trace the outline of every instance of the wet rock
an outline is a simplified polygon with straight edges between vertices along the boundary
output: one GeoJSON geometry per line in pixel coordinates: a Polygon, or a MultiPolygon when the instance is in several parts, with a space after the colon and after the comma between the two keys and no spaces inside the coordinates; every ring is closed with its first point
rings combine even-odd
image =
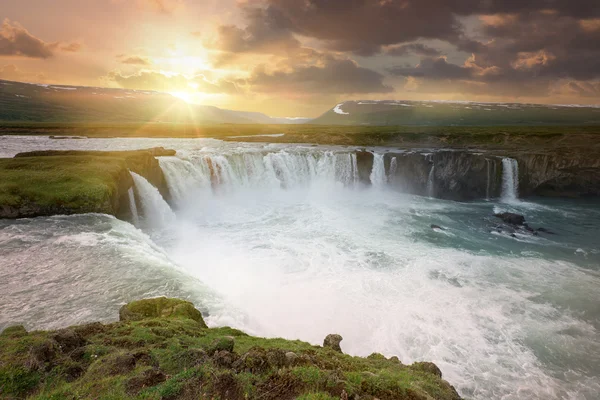
{"type": "Polygon", "coordinates": [[[200,312],[196,309],[192,303],[183,300],[163,297],[147,299],[132,302],[122,306],[119,312],[119,317],[120,321],[137,321],[145,319],[154,318],[192,319],[197,322],[203,327],[207,327],[200,312]]]}
{"type": "Polygon", "coordinates": [[[555,235],[556,233],[548,229],[541,227],[539,228],[537,228],[537,232],[540,232],[548,234],[555,235]]]}
{"type": "Polygon", "coordinates": [[[212,357],[213,361],[217,366],[228,369],[233,367],[234,363],[240,358],[237,354],[224,350],[216,352],[212,357]]]}
{"type": "Polygon", "coordinates": [[[445,229],[438,225],[432,224],[430,225],[431,229],[445,230],[445,229]]]}
{"type": "Polygon", "coordinates": [[[69,353],[73,351],[78,348],[85,346],[87,342],[77,331],[70,329],[60,329],[50,336],[58,345],[60,350],[64,353],[69,353]]]}
{"type": "Polygon", "coordinates": [[[235,343],[233,336],[225,336],[216,339],[212,342],[209,348],[209,354],[213,354],[220,351],[224,351],[233,352],[234,347],[235,343]]]}
{"type": "Polygon", "coordinates": [[[127,393],[131,395],[135,395],[142,391],[145,388],[155,386],[163,382],[167,379],[166,375],[161,371],[157,369],[149,369],[140,374],[133,377],[129,379],[125,382],[125,388],[127,393]]]}
{"type": "Polygon", "coordinates": [[[504,222],[511,225],[521,226],[524,225],[525,221],[525,217],[522,215],[517,214],[508,212],[506,212],[502,213],[494,214],[495,217],[499,218],[504,222]]]}
{"type": "Polygon", "coordinates": [[[440,378],[442,377],[442,373],[440,369],[433,363],[429,362],[416,362],[411,365],[411,369],[424,372],[432,374],[440,378]]]}
{"type": "Polygon", "coordinates": [[[513,233],[509,235],[511,236],[509,237],[516,238],[518,237],[513,233]]]}
{"type": "Polygon", "coordinates": [[[343,339],[341,335],[337,334],[328,334],[324,340],[323,347],[330,348],[336,351],[341,352],[342,352],[340,345],[340,343],[343,339]]]}

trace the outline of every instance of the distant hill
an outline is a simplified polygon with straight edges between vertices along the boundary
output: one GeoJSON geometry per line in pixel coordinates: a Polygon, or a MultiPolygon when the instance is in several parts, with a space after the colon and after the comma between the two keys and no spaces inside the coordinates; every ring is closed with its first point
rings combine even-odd
{"type": "Polygon", "coordinates": [[[299,118],[273,118],[261,113],[229,110],[211,106],[189,104],[178,98],[166,93],[151,91],[56,85],[34,84],[0,80],[0,121],[39,122],[100,122],[123,123],[156,122],[174,122],[186,124],[216,124],[223,123],[246,124],[278,124],[303,123],[310,120],[299,118]]]}
{"type": "Polygon", "coordinates": [[[600,107],[596,106],[560,105],[549,105],[514,103],[447,102],[443,101],[400,101],[392,100],[372,101],[347,101],[339,104],[311,122],[315,124],[332,125],[376,125],[380,126],[393,125],[416,126],[478,126],[523,125],[533,126],[544,125],[593,125],[600,124],[600,107]]]}

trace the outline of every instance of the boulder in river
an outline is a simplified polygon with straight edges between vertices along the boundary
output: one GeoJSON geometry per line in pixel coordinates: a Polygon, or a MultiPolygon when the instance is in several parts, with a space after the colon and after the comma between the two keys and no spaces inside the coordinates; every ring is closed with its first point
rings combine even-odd
{"type": "Polygon", "coordinates": [[[499,218],[504,222],[511,225],[515,225],[520,226],[524,225],[525,221],[525,217],[522,215],[514,213],[506,212],[502,212],[504,213],[498,213],[493,215],[498,218],[499,218]]]}

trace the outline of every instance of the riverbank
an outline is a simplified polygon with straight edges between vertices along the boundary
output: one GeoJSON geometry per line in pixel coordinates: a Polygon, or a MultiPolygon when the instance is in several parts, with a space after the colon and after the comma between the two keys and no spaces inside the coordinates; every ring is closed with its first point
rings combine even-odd
{"type": "Polygon", "coordinates": [[[168,192],[162,171],[155,157],[174,155],[175,151],[156,148],[147,150],[115,152],[87,151],[40,151],[17,154],[13,159],[0,159],[0,218],[16,218],[45,216],[61,214],[101,213],[119,216],[128,214],[128,190],[134,185],[129,171],[135,172],[146,178],[166,196],[168,192]]]}
{"type": "Polygon", "coordinates": [[[406,148],[443,148],[502,149],[550,149],[579,148],[583,149],[600,148],[600,126],[416,126],[335,126],[304,124],[296,125],[250,125],[236,124],[194,125],[169,123],[127,124],[30,123],[22,122],[6,122],[0,128],[0,135],[41,135],[54,136],[57,140],[65,137],[110,138],[143,137],[150,138],[210,138],[246,142],[295,143],[304,143],[328,145],[371,146],[400,146],[406,148]]]}
{"type": "Polygon", "coordinates": [[[420,399],[460,400],[456,390],[442,378],[440,370],[432,363],[420,361],[406,366],[396,357],[387,358],[377,352],[365,358],[342,354],[339,335],[329,335],[321,347],[299,341],[253,337],[233,328],[207,328],[199,311],[190,303],[175,299],[158,298],[134,302],[122,307],[119,313],[120,321],[108,324],[94,323],[53,331],[27,331],[21,326],[8,327],[0,335],[0,396],[7,398],[60,399],[102,398],[135,399],[190,399],[200,397],[230,399],[303,399],[308,400],[351,399],[420,399]]]}

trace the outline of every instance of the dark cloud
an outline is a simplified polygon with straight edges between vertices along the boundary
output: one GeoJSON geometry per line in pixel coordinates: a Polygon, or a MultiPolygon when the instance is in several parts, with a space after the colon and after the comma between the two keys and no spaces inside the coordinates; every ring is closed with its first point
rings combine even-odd
{"type": "Polygon", "coordinates": [[[235,54],[242,53],[288,53],[296,50],[300,48],[300,42],[297,40],[289,29],[289,23],[279,11],[273,8],[259,8],[247,6],[241,8],[248,25],[243,29],[233,25],[223,25],[218,28],[218,39],[214,42],[206,42],[205,46],[218,49],[222,51],[235,54]]]}
{"type": "Polygon", "coordinates": [[[426,78],[431,80],[448,79],[454,79],[463,80],[472,78],[474,74],[473,68],[453,64],[447,62],[446,58],[442,57],[436,58],[423,58],[416,67],[402,67],[400,66],[391,68],[388,70],[391,74],[399,76],[407,77],[426,78]]]}
{"type": "Polygon", "coordinates": [[[405,56],[410,54],[414,54],[424,56],[432,57],[441,55],[440,51],[434,48],[425,45],[420,43],[409,43],[411,44],[393,45],[385,48],[385,54],[392,56],[405,56]]]}
{"type": "Polygon", "coordinates": [[[35,37],[19,24],[15,22],[11,23],[8,19],[5,19],[0,30],[0,56],[19,56],[45,59],[53,56],[53,50],[56,46],[56,44],[47,43],[35,37]]]}
{"type": "Polygon", "coordinates": [[[118,71],[111,71],[105,78],[107,81],[112,82],[123,88],[141,90],[153,90],[166,92],[183,91],[196,91],[204,93],[221,93],[234,94],[240,92],[235,83],[225,80],[211,81],[201,74],[191,77],[187,77],[180,74],[165,74],[155,71],[144,71],[129,75],[125,75],[118,71]]]}
{"type": "Polygon", "coordinates": [[[391,93],[393,89],[383,83],[383,75],[375,71],[361,67],[351,60],[347,59],[338,59],[331,57],[326,57],[323,63],[319,65],[302,65],[283,70],[267,71],[264,66],[258,67],[245,82],[254,92],[285,93],[295,93],[299,95],[304,93],[315,94],[353,94],[376,93],[391,93]]]}

